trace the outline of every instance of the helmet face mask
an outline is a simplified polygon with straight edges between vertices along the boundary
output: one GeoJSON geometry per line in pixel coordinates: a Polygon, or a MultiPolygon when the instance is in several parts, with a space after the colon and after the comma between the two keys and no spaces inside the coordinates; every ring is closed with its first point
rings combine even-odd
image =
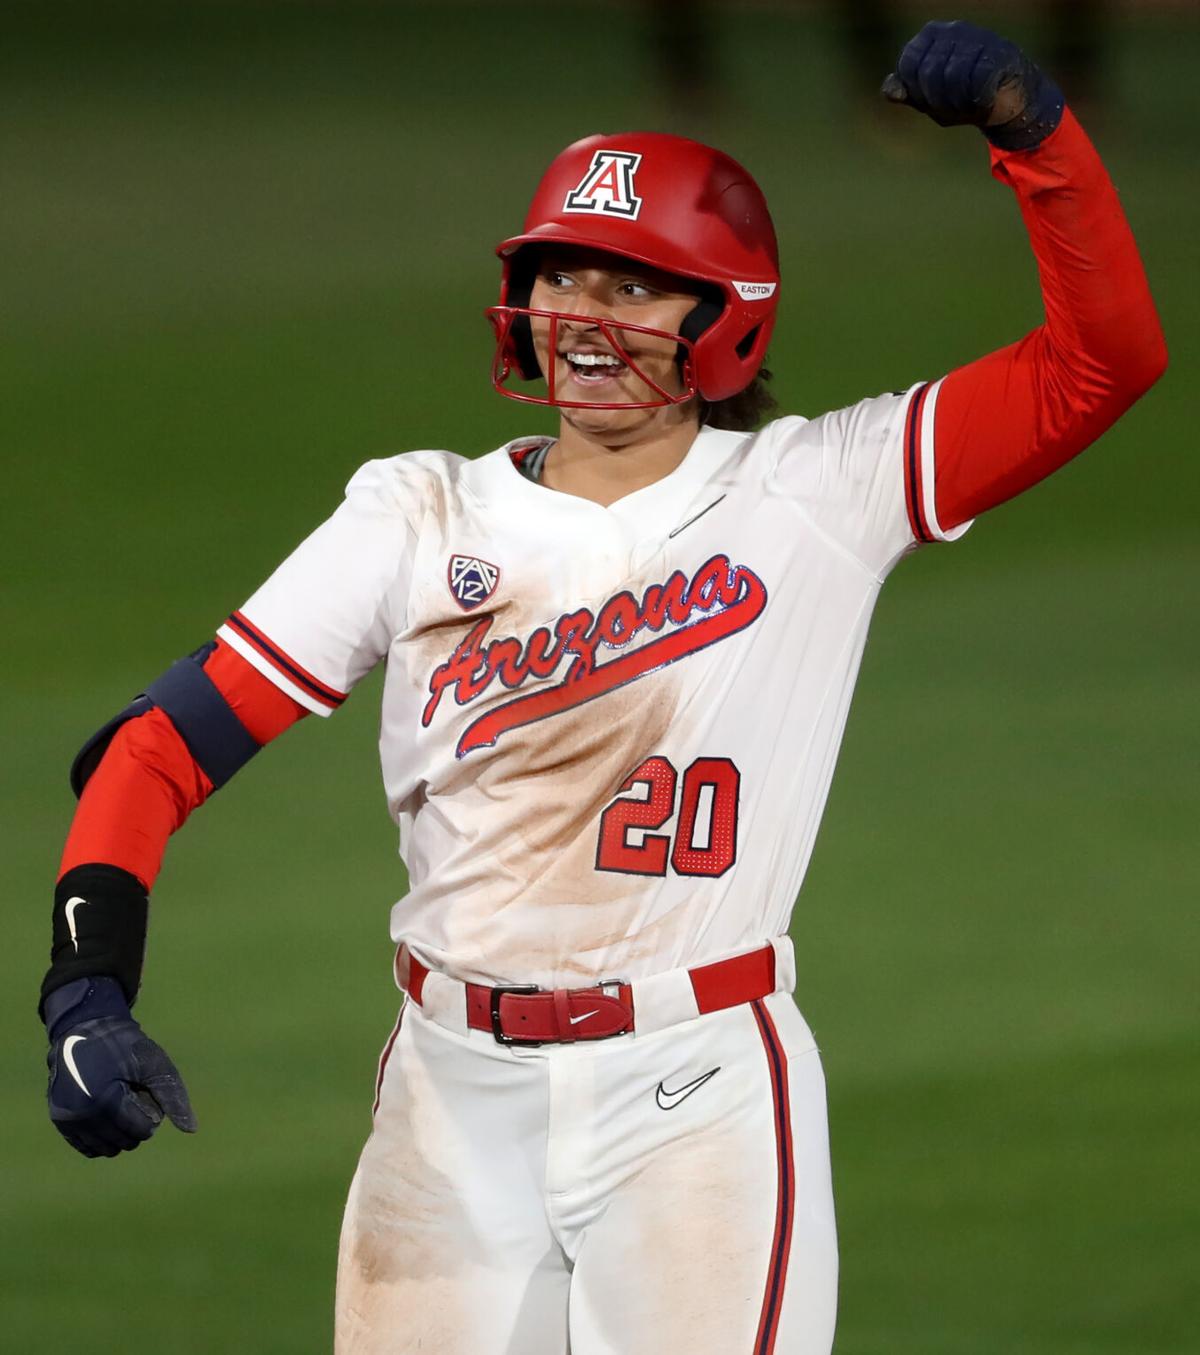
{"type": "MultiPolygon", "coordinates": [[[[711,404],[745,390],[761,368],[774,323],[779,287],[777,244],[764,197],[747,172],[724,153],[683,138],[653,132],[590,137],[567,148],[551,163],[534,196],[522,234],[503,241],[497,249],[503,265],[500,304],[487,312],[498,336],[492,383],[503,395],[533,403],[602,408],[651,408],[698,398],[711,404]],[[557,245],[600,251],[696,284],[698,299],[675,336],[683,394],[665,389],[663,382],[650,380],[636,362],[629,364],[645,383],[645,401],[564,400],[549,375],[546,397],[524,395],[508,384],[514,377],[530,381],[542,375],[531,341],[533,255],[557,245]]],[[[604,317],[610,330],[666,334],[604,317]]],[[[579,313],[539,311],[540,316],[559,315],[559,322],[581,320],[579,313]]]]}
{"type": "Polygon", "coordinates": [[[693,346],[689,340],[669,331],[573,312],[562,312],[524,306],[495,306],[486,311],[496,333],[497,346],[492,369],[492,386],[507,397],[526,403],[585,409],[650,409],[684,404],[698,395],[694,377],[693,346]],[[635,379],[646,387],[648,399],[574,400],[561,396],[556,360],[561,332],[567,325],[577,327],[584,322],[597,331],[601,339],[622,362],[635,379]],[[544,396],[516,391],[506,384],[514,374],[528,380],[542,373],[534,355],[533,361],[539,371],[530,372],[527,359],[518,365],[517,350],[527,345],[533,352],[532,338],[513,338],[512,330],[535,319],[546,322],[548,334],[545,380],[547,389],[544,396]],[[683,390],[672,393],[630,353],[630,335],[672,342],[680,352],[677,359],[683,390]]]}

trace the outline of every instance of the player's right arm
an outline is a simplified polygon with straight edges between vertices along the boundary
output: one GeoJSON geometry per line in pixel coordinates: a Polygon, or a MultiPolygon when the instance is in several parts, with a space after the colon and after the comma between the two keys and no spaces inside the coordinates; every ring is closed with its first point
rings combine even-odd
{"type": "Polygon", "coordinates": [[[395,462],[370,463],[352,480],[341,508],[294,552],[209,644],[174,665],[86,743],[72,767],[71,784],[80,798],[66,844],[55,893],[52,952],[39,1007],[50,1037],[50,1118],[71,1145],[87,1156],[108,1156],[134,1148],[152,1134],[165,1115],[187,1132],[196,1124],[180,1075],[166,1053],[143,1033],[131,1013],[140,985],[150,896],[169,836],[264,745],[311,711],[329,714],[383,655],[402,620],[413,539],[403,482],[414,477],[395,462]]]}
{"type": "Polygon", "coordinates": [[[40,1009],[50,1038],[48,1099],[51,1119],[69,1143],[87,1156],[110,1156],[146,1140],[166,1114],[181,1130],[194,1131],[195,1121],[184,1084],[168,1055],[144,1034],[130,1012],[140,985],[150,895],[170,834],[261,747],[308,712],[218,640],[175,665],[86,744],[72,768],[72,784],[80,798],[65,847],[55,892],[51,965],[43,981],[40,1009]]]}

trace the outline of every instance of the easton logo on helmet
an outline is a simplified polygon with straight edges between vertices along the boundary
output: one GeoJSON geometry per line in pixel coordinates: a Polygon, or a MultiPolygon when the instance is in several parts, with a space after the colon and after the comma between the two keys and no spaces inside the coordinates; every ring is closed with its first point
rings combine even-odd
{"type": "Polygon", "coordinates": [[[619,150],[603,149],[596,152],[587,173],[578,185],[567,194],[563,206],[563,211],[570,213],[601,213],[632,220],[637,218],[643,201],[634,192],[634,177],[642,158],[641,154],[619,150]]]}
{"type": "Polygon", "coordinates": [[[455,554],[451,556],[448,569],[448,583],[453,596],[464,610],[470,611],[486,602],[495,591],[500,575],[499,568],[479,558],[455,554]]]}
{"type": "Polygon", "coordinates": [[[771,298],[775,292],[778,285],[774,282],[751,282],[733,281],[732,284],[741,299],[746,300],[763,300],[771,298]]]}

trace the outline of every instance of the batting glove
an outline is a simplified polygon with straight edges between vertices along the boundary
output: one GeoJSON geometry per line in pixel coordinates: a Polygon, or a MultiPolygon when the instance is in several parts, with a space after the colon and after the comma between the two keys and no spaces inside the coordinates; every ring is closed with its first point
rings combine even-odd
{"type": "Polygon", "coordinates": [[[908,104],[943,126],[970,124],[981,128],[993,144],[1004,150],[1033,149],[1059,125],[1065,103],[1060,89],[1013,43],[992,32],[965,21],[929,22],[903,47],[895,71],[886,77],[881,92],[892,102],[908,104]]]}
{"type": "Polygon", "coordinates": [[[196,1121],[184,1084],[173,1062],[158,1044],[146,1036],[133,1018],[121,984],[111,977],[78,979],[52,991],[44,1000],[44,1015],[50,1040],[48,1101],[51,1121],[71,1146],[87,1157],[111,1157],[134,1148],[151,1136],[166,1115],[183,1132],[196,1132],[196,1121]]]}

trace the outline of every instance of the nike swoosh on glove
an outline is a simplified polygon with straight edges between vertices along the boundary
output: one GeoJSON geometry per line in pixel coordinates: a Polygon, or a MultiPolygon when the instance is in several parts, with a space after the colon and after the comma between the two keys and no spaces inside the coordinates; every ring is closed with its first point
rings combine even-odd
{"type": "Polygon", "coordinates": [[[880,91],[892,102],[907,104],[942,126],[973,125],[981,128],[992,143],[1002,150],[1033,149],[1059,125],[1065,101],[1059,88],[1012,41],[965,21],[927,23],[902,49],[895,71],[886,78],[880,91]],[[1004,117],[1006,104],[1012,106],[1012,116],[1004,117]]]}
{"type": "Polygon", "coordinates": [[[48,1101],[51,1121],[70,1145],[87,1157],[110,1156],[133,1149],[150,1137],[166,1116],[183,1132],[195,1132],[197,1125],[187,1092],[173,1061],[158,1044],[147,1036],[132,1016],[121,983],[110,977],[81,978],[52,991],[43,1002],[50,1043],[48,1101]]]}

